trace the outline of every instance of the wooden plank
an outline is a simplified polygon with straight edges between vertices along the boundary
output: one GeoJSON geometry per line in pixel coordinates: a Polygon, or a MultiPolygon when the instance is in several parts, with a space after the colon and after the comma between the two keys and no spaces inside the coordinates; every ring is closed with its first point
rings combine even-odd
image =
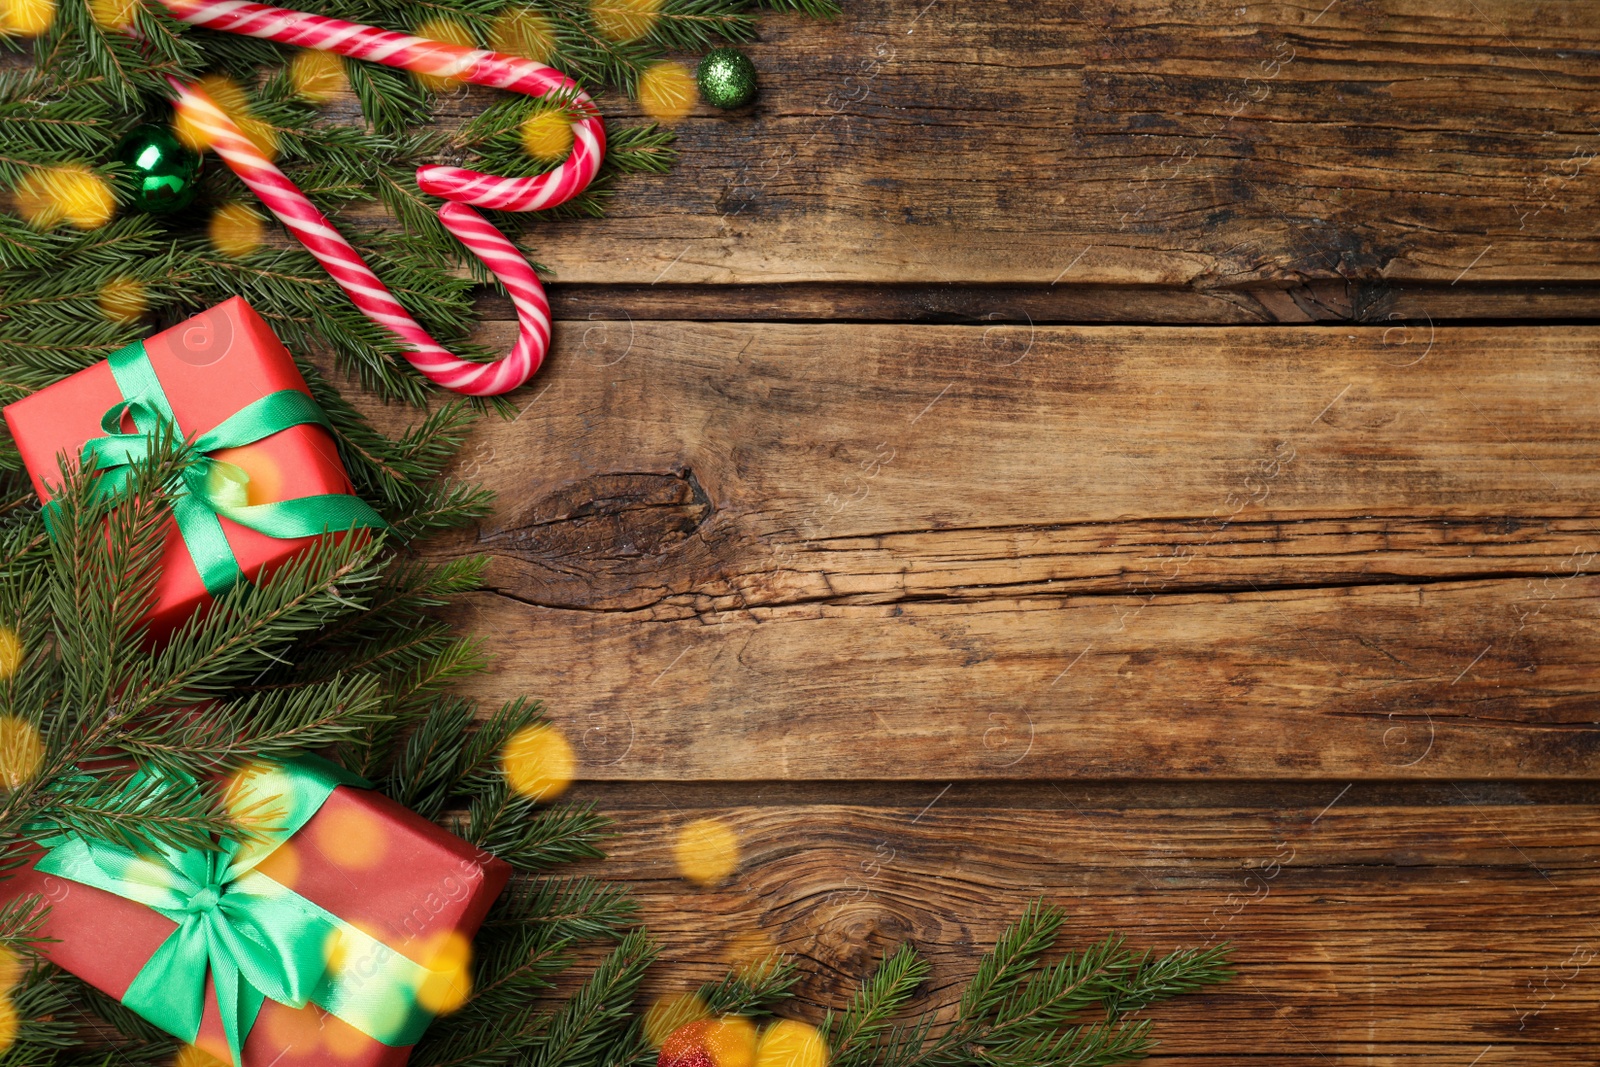
{"type": "Polygon", "coordinates": [[[889,804],[725,802],[704,787],[606,787],[596,797],[619,821],[604,873],[630,884],[643,904],[642,917],[666,951],[647,992],[669,996],[768,943],[798,956],[808,975],[795,1011],[811,1020],[841,1001],[883,948],[909,938],[935,965],[923,1006],[949,1006],[978,954],[1028,901],[1040,895],[1069,909],[1068,941],[1079,945],[1118,928],[1137,946],[1162,950],[1220,940],[1232,942],[1241,977],[1229,986],[1155,1009],[1162,1064],[1233,1062],[1467,1065],[1595,1063],[1600,1035],[1595,968],[1600,810],[1592,804],[1534,805],[1477,801],[1476,786],[1448,786],[1436,801],[1393,804],[1359,784],[1323,783],[1284,804],[1171,807],[1141,799],[1141,788],[1038,784],[1026,799],[985,800],[988,784],[920,784],[889,804]],[[675,830],[697,818],[717,818],[736,834],[740,860],[734,873],[713,888],[696,888],[678,877],[672,857],[675,830]]]}
{"type": "Polygon", "coordinates": [[[917,778],[936,765],[952,778],[1126,776],[1588,776],[1595,771],[1596,608],[1600,581],[1586,577],[1519,628],[1517,592],[1489,584],[1286,594],[1096,598],[1034,602],[1004,598],[971,604],[910,604],[867,608],[810,605],[651,621],[649,614],[550,610],[489,593],[469,599],[462,620],[488,636],[502,671],[477,689],[491,701],[531,692],[551,700],[556,720],[581,742],[587,776],[612,778],[917,778]]]}
{"type": "MultiPolygon", "coordinates": [[[[1596,280],[1600,257],[1597,239],[1600,72],[1592,61],[1600,27],[1588,5],[1518,0],[1247,3],[1144,2],[911,4],[859,0],[834,24],[771,16],[750,51],[763,75],[763,98],[752,110],[726,116],[705,108],[679,126],[683,159],[671,175],[627,180],[605,221],[539,222],[526,244],[563,282],[616,284],[805,282],[1167,285],[1225,289],[1270,278],[1452,283],[1596,280]]],[[[479,111],[490,97],[471,92],[454,101],[446,121],[479,111]]],[[[629,122],[631,106],[612,97],[602,104],[612,121],[629,122]]]]}
{"type": "Polygon", "coordinates": [[[951,778],[1103,776],[1580,777],[1595,773],[1597,625],[1595,440],[1600,420],[1592,329],[1440,329],[1430,339],[1374,329],[1049,329],[592,322],[507,419],[483,423],[461,469],[501,492],[500,510],[479,530],[433,551],[491,553],[488,587],[458,609],[499,658],[478,694],[492,700],[534,692],[583,744],[587,777],[625,779],[921,778],[932,765],[951,778]]]}

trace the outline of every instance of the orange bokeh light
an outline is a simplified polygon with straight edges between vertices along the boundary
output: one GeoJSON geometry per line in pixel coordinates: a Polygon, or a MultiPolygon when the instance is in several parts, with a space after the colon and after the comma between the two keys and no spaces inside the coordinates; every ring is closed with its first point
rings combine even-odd
{"type": "Polygon", "coordinates": [[[386,827],[378,817],[364,808],[342,806],[323,810],[307,827],[317,850],[345,869],[368,870],[381,864],[387,854],[390,840],[386,827]]]}

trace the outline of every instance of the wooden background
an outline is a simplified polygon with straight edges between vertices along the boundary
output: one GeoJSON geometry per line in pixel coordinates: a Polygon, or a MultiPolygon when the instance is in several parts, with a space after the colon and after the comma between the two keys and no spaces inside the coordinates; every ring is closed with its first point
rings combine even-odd
{"type": "Polygon", "coordinates": [[[1600,4],[1519,0],[1343,0],[1256,4],[1197,0],[853,0],[836,23],[771,16],[752,49],[765,92],[747,112],[699,111],[679,126],[684,159],[672,175],[623,182],[607,221],[539,224],[527,246],[556,272],[557,341],[550,365],[516,398],[517,418],[483,423],[461,465],[501,494],[492,520],[433,552],[492,554],[489,584],[457,611],[498,657],[479,697],[541,696],[583,757],[574,797],[592,799],[619,821],[606,875],[631,883],[666,950],[652,993],[683,989],[764,940],[798,954],[809,972],[799,1013],[815,1019],[892,943],[908,937],[937,964],[928,1003],[944,1003],[1006,920],[1037,894],[1067,905],[1076,942],[1115,926],[1151,948],[1233,941],[1239,980],[1156,1010],[1160,1064],[1600,1064],[1600,330],[1600,4]],[[723,884],[698,890],[675,873],[673,832],[706,815],[736,830],[742,862],[723,884]]]}

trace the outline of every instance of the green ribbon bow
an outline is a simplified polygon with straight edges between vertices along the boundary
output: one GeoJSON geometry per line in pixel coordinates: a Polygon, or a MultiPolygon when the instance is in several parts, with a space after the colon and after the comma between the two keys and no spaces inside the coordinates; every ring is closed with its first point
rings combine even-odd
{"type": "MultiPolygon", "coordinates": [[[[100,472],[96,492],[100,500],[123,498],[131,487],[134,465],[148,458],[158,437],[164,433],[176,440],[185,440],[189,460],[174,490],[172,506],[175,521],[207,591],[214,596],[229,590],[243,578],[243,572],[222,530],[219,516],[274,538],[301,538],[358,527],[385,528],[387,523],[367,504],[351,494],[323,494],[258,505],[248,505],[248,474],[236,465],[212,458],[209,452],[253,443],[296,425],[315,424],[332,429],[325,415],[309,396],[296,390],[280,390],[254,401],[209,430],[187,441],[141,341],[112,354],[107,360],[124,400],[107,410],[101,423],[105,436],[91,439],[82,446],[81,463],[100,472]],[[136,432],[122,433],[124,415],[131,417],[136,432]]],[[[54,511],[46,505],[47,524],[54,511]]]]}
{"type": "Polygon", "coordinates": [[[35,869],[104,890],[150,907],[176,923],[177,928],[150,957],[122,997],[122,1003],[162,1029],[192,1043],[199,1037],[208,972],[215,987],[234,1067],[243,1065],[242,1047],[266,998],[297,1008],[312,1003],[386,1045],[414,1045],[432,1017],[417,1001],[417,990],[432,972],[254,868],[307,822],[337,786],[369,784],[323,760],[304,755],[286,764],[264,764],[235,781],[235,810],[250,810],[252,824],[270,817],[272,826],[243,843],[224,840],[217,851],[158,848],[139,854],[107,841],[72,835],[43,842],[49,849],[35,869]]]}

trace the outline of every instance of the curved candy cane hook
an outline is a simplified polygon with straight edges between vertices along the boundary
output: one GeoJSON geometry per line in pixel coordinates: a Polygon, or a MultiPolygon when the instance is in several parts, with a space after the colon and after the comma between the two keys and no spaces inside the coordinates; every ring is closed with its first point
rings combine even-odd
{"type": "Polygon", "coordinates": [[[161,0],[174,16],[191,24],[339,54],[414,71],[539,96],[559,89],[569,93],[575,113],[573,151],[556,170],[530,178],[501,178],[461,168],[437,166],[419,168],[417,176],[421,191],[455,202],[439,208],[441,222],[489,267],[506,287],[519,314],[519,337],[511,352],[495,363],[481,364],[456,358],[440,346],[412,319],[333,226],[202,91],[169,78],[177,93],[176,106],[230,167],[317,258],[365,314],[411,347],[405,357],[433,382],[470,395],[495,395],[516,388],[536,371],[548,349],[550,330],[548,302],[538,278],[516,248],[466,204],[513,211],[546,209],[572,199],[592,181],[606,148],[603,124],[590,98],[560,72],[531,60],[420,38],[336,19],[239,0],[161,0]]]}
{"type": "Polygon", "coordinates": [[[539,279],[515,246],[468,206],[452,203],[440,207],[439,216],[446,227],[486,263],[507,289],[519,314],[519,338],[510,353],[493,363],[477,363],[457,358],[442,347],[411,317],[332,224],[277,167],[273,165],[202,90],[170,80],[177,93],[176,107],[212,148],[317,259],[366,316],[402,340],[409,349],[404,356],[430,380],[458,392],[481,396],[501,394],[519,386],[537,369],[548,346],[550,328],[548,303],[539,279]]]}

